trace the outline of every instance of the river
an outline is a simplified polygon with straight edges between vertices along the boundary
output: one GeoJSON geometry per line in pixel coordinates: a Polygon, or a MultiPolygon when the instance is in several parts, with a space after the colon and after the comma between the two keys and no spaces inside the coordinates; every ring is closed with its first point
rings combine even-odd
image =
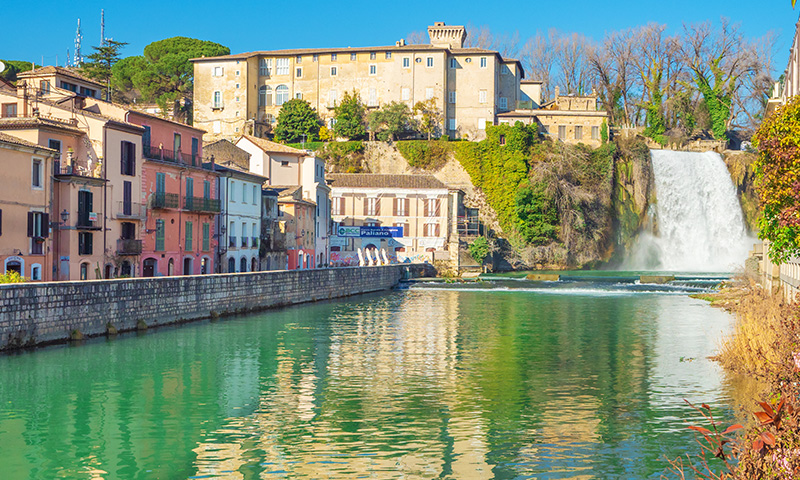
{"type": "Polygon", "coordinates": [[[708,359],[732,324],[731,316],[685,295],[681,286],[668,288],[589,282],[537,283],[500,279],[471,285],[421,284],[388,293],[295,307],[206,323],[202,322],[140,334],[0,356],[0,471],[3,479],[366,478],[656,478],[667,465],[665,459],[695,451],[685,420],[695,418],[682,399],[708,403],[730,417],[728,391],[718,367],[708,359]]]}

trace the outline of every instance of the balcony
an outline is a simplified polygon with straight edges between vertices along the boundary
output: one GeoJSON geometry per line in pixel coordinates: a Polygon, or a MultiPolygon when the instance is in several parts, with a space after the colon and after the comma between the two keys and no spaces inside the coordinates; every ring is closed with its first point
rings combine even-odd
{"type": "Polygon", "coordinates": [[[257,248],[258,246],[258,238],[256,237],[252,237],[251,240],[251,245],[253,248],[257,248]]]}
{"type": "Polygon", "coordinates": [[[76,229],[81,230],[101,230],[101,226],[99,220],[94,220],[90,219],[88,215],[79,212],[78,217],[76,224],[76,229]]]}
{"type": "Polygon", "coordinates": [[[241,240],[241,247],[247,247],[248,245],[248,237],[242,237],[241,240]]]}
{"type": "Polygon", "coordinates": [[[195,212],[218,213],[221,211],[219,199],[213,199],[201,197],[184,197],[184,209],[195,212]]]}
{"type": "Polygon", "coordinates": [[[144,220],[146,217],[146,205],[140,203],[119,201],[121,202],[117,202],[117,219],[125,219],[144,220]]]}
{"type": "Polygon", "coordinates": [[[155,146],[143,145],[143,153],[145,158],[180,164],[190,166],[194,166],[199,168],[203,168],[203,161],[207,162],[210,161],[196,154],[183,153],[180,151],[175,151],[155,146]]]}
{"type": "Polygon", "coordinates": [[[229,247],[233,248],[237,247],[236,237],[234,236],[229,236],[229,247]]]}
{"type": "Polygon", "coordinates": [[[179,194],[169,193],[157,192],[150,196],[150,207],[154,209],[177,209],[179,206],[179,194]]]}
{"type": "Polygon", "coordinates": [[[142,252],[142,240],[128,239],[117,239],[117,255],[140,255],[142,252]]]}
{"type": "Polygon", "coordinates": [[[73,165],[61,165],[60,163],[56,163],[56,168],[54,168],[54,175],[73,176],[85,177],[90,178],[102,178],[94,173],[96,172],[91,171],[86,167],[79,165],[71,164],[73,165]]]}

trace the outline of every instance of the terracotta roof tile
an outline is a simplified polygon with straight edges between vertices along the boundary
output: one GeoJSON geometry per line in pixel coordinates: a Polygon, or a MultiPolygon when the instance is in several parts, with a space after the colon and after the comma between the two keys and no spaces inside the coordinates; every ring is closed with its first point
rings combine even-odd
{"type": "Polygon", "coordinates": [[[305,156],[306,152],[289,146],[274,142],[261,138],[254,137],[249,135],[244,135],[240,138],[246,138],[260,148],[265,152],[288,153],[305,156]]]}
{"type": "Polygon", "coordinates": [[[447,189],[448,187],[432,175],[426,174],[400,174],[396,175],[390,174],[328,174],[326,178],[330,181],[333,188],[395,188],[418,189],[447,189]]]}
{"type": "Polygon", "coordinates": [[[0,128],[7,129],[21,129],[30,128],[51,127],[69,131],[80,134],[84,134],[86,133],[70,123],[53,118],[37,117],[10,117],[8,118],[0,118],[0,128]]]}
{"type": "Polygon", "coordinates": [[[18,78],[34,77],[43,74],[58,74],[72,77],[81,81],[95,85],[101,89],[105,88],[104,85],[81,74],[74,70],[62,67],[54,66],[45,66],[37,69],[23,72],[17,74],[18,78]]]}
{"type": "Polygon", "coordinates": [[[0,142],[14,144],[27,147],[34,148],[47,151],[54,153],[58,153],[57,151],[17,137],[0,132],[0,142]]]}

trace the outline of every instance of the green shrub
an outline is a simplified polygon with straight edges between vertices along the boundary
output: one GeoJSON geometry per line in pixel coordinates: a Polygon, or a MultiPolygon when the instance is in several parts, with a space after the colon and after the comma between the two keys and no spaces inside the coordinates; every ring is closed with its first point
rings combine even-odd
{"type": "Polygon", "coordinates": [[[445,141],[409,140],[411,141],[401,141],[396,143],[397,149],[406,160],[411,167],[429,170],[436,170],[442,167],[446,163],[449,150],[448,143],[445,141]]]}
{"type": "Polygon", "coordinates": [[[484,260],[489,254],[491,249],[488,240],[483,236],[479,236],[468,246],[468,250],[470,255],[477,263],[482,264],[484,260]]]}

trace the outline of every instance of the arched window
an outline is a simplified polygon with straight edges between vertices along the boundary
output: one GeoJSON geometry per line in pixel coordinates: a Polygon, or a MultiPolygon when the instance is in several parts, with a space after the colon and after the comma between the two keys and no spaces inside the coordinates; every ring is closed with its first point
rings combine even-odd
{"type": "Polygon", "coordinates": [[[87,280],[88,278],[89,264],[87,263],[81,263],[80,266],[80,280],[87,280]]]}
{"type": "Polygon", "coordinates": [[[255,272],[258,271],[257,259],[256,258],[252,258],[251,261],[251,272],[255,272]]]}
{"type": "Polygon", "coordinates": [[[285,85],[279,85],[275,90],[276,95],[275,104],[278,106],[280,106],[289,100],[289,88],[285,85]]]}
{"type": "Polygon", "coordinates": [[[264,85],[264,86],[259,87],[259,97],[258,105],[261,107],[272,106],[272,88],[269,86],[264,85]]]}
{"type": "Polygon", "coordinates": [[[243,256],[240,260],[240,272],[247,272],[247,259],[244,257],[243,256]]]}
{"type": "Polygon", "coordinates": [[[175,273],[175,264],[174,259],[170,258],[168,264],[168,276],[173,276],[175,273]]]}
{"type": "Polygon", "coordinates": [[[236,271],[236,263],[234,258],[229,258],[228,263],[228,273],[235,273],[236,271]]]}

